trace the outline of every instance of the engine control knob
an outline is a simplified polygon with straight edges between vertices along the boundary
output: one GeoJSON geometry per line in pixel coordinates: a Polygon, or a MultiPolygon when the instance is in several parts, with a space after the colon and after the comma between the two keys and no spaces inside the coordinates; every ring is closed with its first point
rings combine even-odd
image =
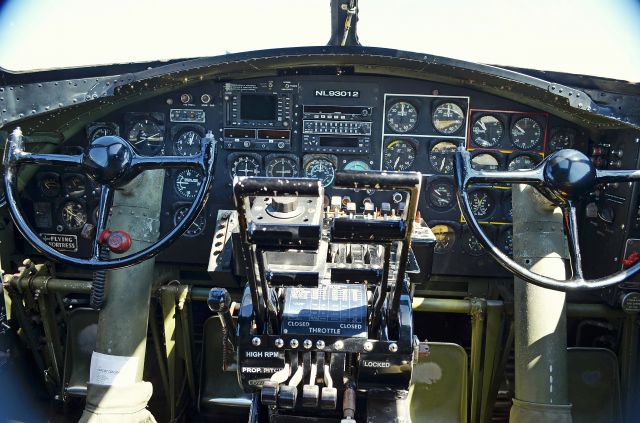
{"type": "Polygon", "coordinates": [[[279,386],[277,382],[271,381],[265,381],[262,388],[261,393],[261,402],[265,405],[276,405],[277,403],[278,390],[279,386]]]}
{"type": "Polygon", "coordinates": [[[297,386],[292,386],[284,385],[279,389],[278,396],[278,404],[281,408],[286,409],[291,409],[295,408],[297,397],[297,386]]]}
{"type": "Polygon", "coordinates": [[[302,406],[308,408],[315,408],[318,406],[320,394],[319,385],[303,385],[302,402],[302,406]]]}
{"type": "Polygon", "coordinates": [[[102,245],[106,245],[110,251],[117,254],[121,254],[126,252],[130,248],[132,244],[132,240],[130,236],[127,232],[120,230],[112,232],[108,230],[103,230],[98,238],[98,243],[102,245]]]}
{"type": "Polygon", "coordinates": [[[330,387],[323,387],[321,393],[320,404],[320,408],[330,410],[335,410],[337,406],[337,401],[338,393],[336,388],[330,387]]]}

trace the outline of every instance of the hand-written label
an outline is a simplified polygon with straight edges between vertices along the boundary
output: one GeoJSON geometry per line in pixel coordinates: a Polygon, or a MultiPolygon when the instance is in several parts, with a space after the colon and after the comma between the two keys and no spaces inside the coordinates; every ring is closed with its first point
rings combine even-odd
{"type": "Polygon", "coordinates": [[[135,384],[138,367],[139,358],[135,357],[117,356],[99,353],[94,351],[92,355],[90,369],[89,382],[93,384],[114,386],[117,385],[126,385],[135,384]]]}

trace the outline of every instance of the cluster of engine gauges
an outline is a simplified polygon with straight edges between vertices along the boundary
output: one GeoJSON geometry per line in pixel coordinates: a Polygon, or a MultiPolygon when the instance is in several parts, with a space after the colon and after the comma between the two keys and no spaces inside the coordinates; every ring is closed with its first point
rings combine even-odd
{"type": "Polygon", "coordinates": [[[547,115],[543,113],[525,113],[479,110],[471,110],[471,117],[472,122],[469,134],[469,148],[475,148],[530,151],[543,151],[547,124],[547,115]]]}
{"type": "Polygon", "coordinates": [[[526,170],[534,168],[538,163],[542,161],[543,157],[542,153],[506,153],[490,152],[479,150],[472,152],[472,167],[477,170],[493,171],[504,170],[512,171],[521,170],[526,170]]]}
{"type": "MultiPolygon", "coordinates": [[[[471,256],[484,256],[486,252],[479,241],[471,232],[467,226],[451,222],[429,222],[429,225],[436,238],[436,243],[434,251],[437,254],[449,254],[459,252],[471,256]]],[[[513,237],[512,226],[508,224],[496,226],[486,225],[482,225],[485,232],[506,255],[513,255],[513,246],[512,241],[513,237]]]]}

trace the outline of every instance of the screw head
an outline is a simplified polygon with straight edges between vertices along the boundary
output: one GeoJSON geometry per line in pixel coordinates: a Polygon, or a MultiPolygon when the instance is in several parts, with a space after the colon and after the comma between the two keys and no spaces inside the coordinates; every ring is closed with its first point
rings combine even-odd
{"type": "Polygon", "coordinates": [[[303,341],[303,345],[305,349],[309,349],[313,346],[313,342],[311,340],[307,339],[303,341]]]}
{"type": "Polygon", "coordinates": [[[334,348],[337,350],[341,350],[343,349],[344,345],[343,341],[339,340],[334,343],[334,348]]]}
{"type": "Polygon", "coordinates": [[[363,346],[365,351],[369,352],[373,350],[373,345],[370,341],[366,341],[363,346]]]}
{"type": "Polygon", "coordinates": [[[280,338],[277,338],[274,342],[275,346],[278,348],[282,348],[284,345],[284,340],[280,338]]]}
{"type": "Polygon", "coordinates": [[[257,347],[261,345],[261,339],[258,337],[254,337],[252,340],[252,345],[257,347]]]}
{"type": "Polygon", "coordinates": [[[395,343],[391,343],[389,346],[389,351],[393,353],[397,352],[398,350],[398,345],[395,343]]]}
{"type": "Polygon", "coordinates": [[[299,345],[299,341],[296,339],[291,339],[290,342],[290,347],[293,348],[297,348],[299,345]]]}
{"type": "Polygon", "coordinates": [[[316,343],[316,347],[319,349],[324,349],[325,347],[325,342],[322,340],[318,340],[316,343]]]}

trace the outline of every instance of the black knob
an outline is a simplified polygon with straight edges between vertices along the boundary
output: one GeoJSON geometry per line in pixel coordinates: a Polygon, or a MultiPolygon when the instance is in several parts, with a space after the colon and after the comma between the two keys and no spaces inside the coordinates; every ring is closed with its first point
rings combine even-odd
{"type": "Polygon", "coordinates": [[[267,405],[277,405],[277,398],[279,387],[278,383],[273,381],[265,381],[261,390],[261,400],[262,404],[267,405]]]}
{"type": "Polygon", "coordinates": [[[207,303],[211,311],[218,313],[224,313],[229,311],[231,303],[231,297],[228,291],[224,288],[212,288],[209,293],[207,303]]]}

